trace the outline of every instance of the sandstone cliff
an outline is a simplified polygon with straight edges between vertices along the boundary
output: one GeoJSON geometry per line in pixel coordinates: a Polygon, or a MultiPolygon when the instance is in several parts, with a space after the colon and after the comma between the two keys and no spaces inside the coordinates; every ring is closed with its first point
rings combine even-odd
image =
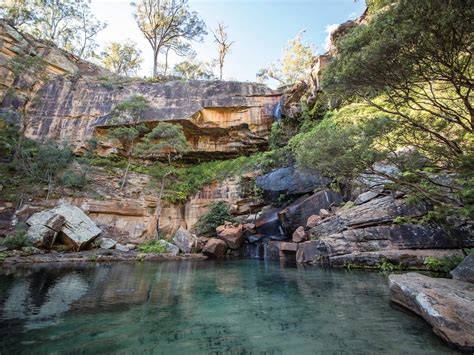
{"type": "Polygon", "coordinates": [[[27,35],[23,35],[4,22],[0,20],[0,111],[14,115],[15,111],[21,111],[26,123],[25,136],[36,140],[57,139],[67,140],[77,151],[81,151],[92,137],[97,137],[99,142],[98,153],[104,155],[118,150],[103,136],[109,125],[111,111],[117,103],[135,95],[142,95],[151,103],[151,107],[143,119],[151,127],[160,121],[180,123],[192,148],[187,159],[215,159],[244,154],[265,148],[273,118],[273,110],[281,95],[263,85],[251,83],[213,81],[182,81],[156,82],[149,80],[118,78],[105,70],[82,60],[46,42],[41,42],[27,35]],[[22,73],[15,72],[14,63],[20,58],[41,58],[41,73],[32,73],[30,68],[24,68],[22,73]]]}

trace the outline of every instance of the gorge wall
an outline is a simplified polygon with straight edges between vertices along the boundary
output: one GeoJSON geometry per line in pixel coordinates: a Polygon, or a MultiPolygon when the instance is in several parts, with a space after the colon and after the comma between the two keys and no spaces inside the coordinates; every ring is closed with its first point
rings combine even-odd
{"type": "MultiPolygon", "coordinates": [[[[275,107],[282,94],[261,84],[236,82],[184,80],[161,82],[152,80],[117,77],[104,69],[80,59],[48,42],[38,40],[27,34],[21,33],[5,22],[0,20],[0,114],[7,122],[16,124],[28,138],[40,141],[49,139],[67,141],[78,155],[84,152],[90,140],[94,138],[98,141],[96,154],[104,156],[120,153],[119,147],[105,136],[111,125],[111,112],[117,103],[136,95],[144,96],[150,102],[150,109],[143,115],[143,122],[151,128],[159,122],[164,121],[180,124],[192,148],[184,157],[184,161],[191,164],[207,160],[231,158],[266,149],[275,107]]],[[[120,176],[112,176],[104,170],[95,168],[90,174],[90,191],[80,192],[61,191],[47,202],[41,201],[29,201],[23,212],[36,209],[34,205],[51,205],[61,202],[71,203],[84,209],[97,223],[112,228],[114,233],[123,233],[135,241],[154,234],[154,215],[158,198],[156,189],[149,186],[150,179],[147,175],[132,173],[127,188],[122,191],[118,190],[120,176]]],[[[242,214],[253,202],[240,196],[238,179],[231,179],[206,186],[183,205],[164,203],[160,223],[163,231],[170,235],[180,227],[191,228],[212,202],[226,200],[236,214],[242,214]]]]}

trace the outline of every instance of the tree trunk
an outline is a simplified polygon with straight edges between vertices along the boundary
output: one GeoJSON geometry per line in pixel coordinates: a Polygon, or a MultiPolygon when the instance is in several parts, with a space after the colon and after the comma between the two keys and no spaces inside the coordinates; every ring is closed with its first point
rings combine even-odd
{"type": "Polygon", "coordinates": [[[131,163],[131,154],[129,154],[128,157],[128,161],[127,165],[123,178],[120,188],[120,190],[123,190],[124,186],[125,186],[128,175],[128,173],[131,163]]]}
{"type": "Polygon", "coordinates": [[[165,58],[165,66],[164,73],[165,77],[167,75],[168,65],[168,56],[170,48],[169,46],[166,51],[165,58]]]}
{"type": "Polygon", "coordinates": [[[157,50],[154,54],[153,63],[153,78],[156,78],[158,75],[158,53],[157,50]]]}
{"type": "Polygon", "coordinates": [[[163,177],[161,181],[160,191],[155,214],[156,218],[156,228],[157,238],[159,238],[160,228],[161,207],[161,202],[163,195],[164,189],[164,185],[165,177],[163,177]]]}
{"type": "Polygon", "coordinates": [[[223,74],[223,63],[221,62],[219,67],[220,73],[220,79],[222,82],[223,74]]]}

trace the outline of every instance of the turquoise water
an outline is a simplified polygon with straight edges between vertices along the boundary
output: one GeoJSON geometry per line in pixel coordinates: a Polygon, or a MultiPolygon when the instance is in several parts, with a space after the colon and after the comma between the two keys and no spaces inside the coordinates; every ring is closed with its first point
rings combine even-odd
{"type": "Polygon", "coordinates": [[[0,354],[91,353],[222,354],[440,354],[453,352],[433,334],[430,328],[423,320],[390,305],[386,276],[378,273],[331,270],[314,267],[285,266],[278,263],[255,260],[237,260],[233,261],[198,261],[153,263],[41,267],[1,271],[0,276],[0,354]]]}

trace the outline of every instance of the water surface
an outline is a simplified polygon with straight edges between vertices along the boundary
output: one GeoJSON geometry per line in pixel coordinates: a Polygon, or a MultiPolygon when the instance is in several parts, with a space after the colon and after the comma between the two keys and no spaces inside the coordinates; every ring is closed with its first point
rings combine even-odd
{"type": "Polygon", "coordinates": [[[386,276],[381,274],[357,271],[330,270],[317,267],[285,266],[278,263],[255,260],[236,260],[232,261],[198,261],[100,265],[48,266],[2,271],[0,275],[0,354],[85,353],[228,354],[432,354],[454,353],[433,334],[429,326],[421,319],[390,305],[386,276]]]}

